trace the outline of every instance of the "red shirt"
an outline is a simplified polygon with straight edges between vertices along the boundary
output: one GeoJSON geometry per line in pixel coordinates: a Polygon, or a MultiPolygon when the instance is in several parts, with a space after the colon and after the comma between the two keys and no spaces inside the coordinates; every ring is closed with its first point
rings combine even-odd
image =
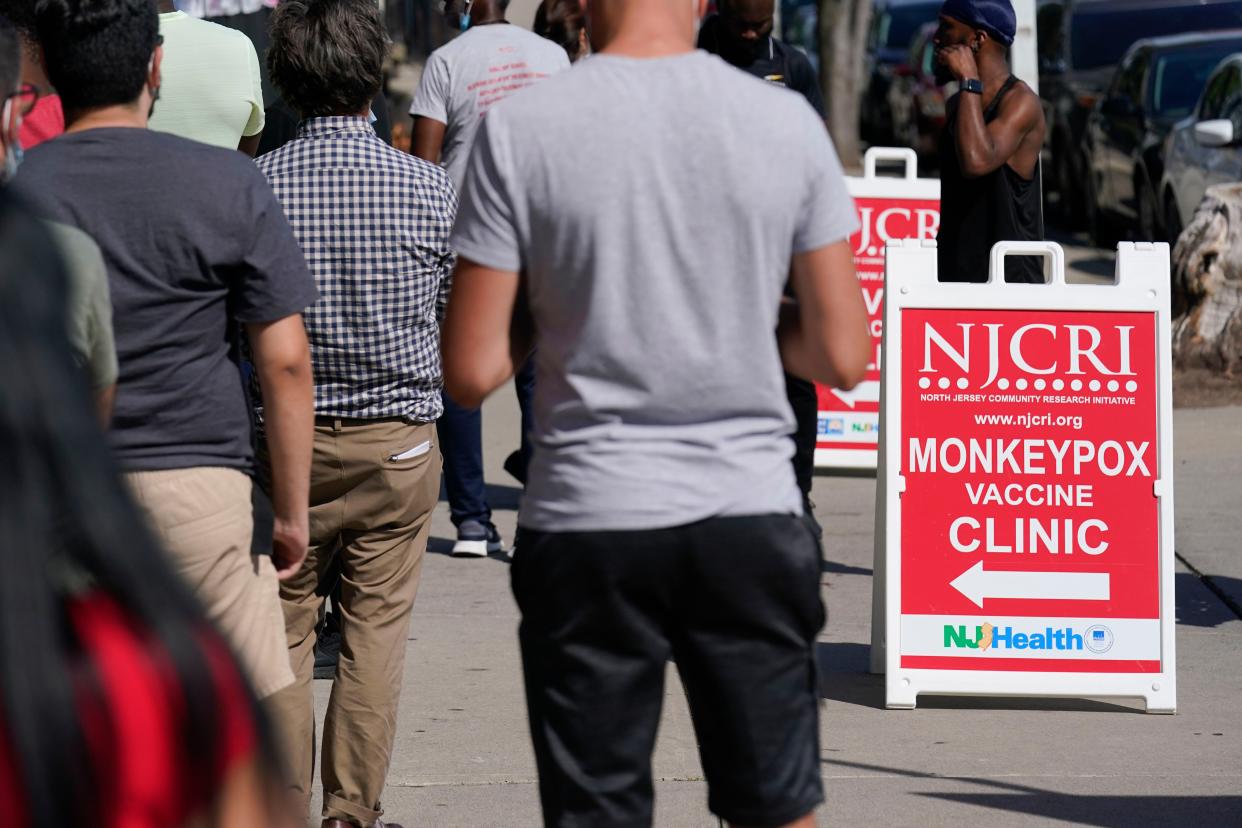
{"type": "Polygon", "coordinates": [[[64,116],[61,101],[57,94],[49,94],[39,98],[30,114],[23,118],[19,133],[19,142],[24,150],[28,150],[63,133],[65,129],[64,116]]]}
{"type": "MultiPolygon", "coordinates": [[[[187,712],[178,681],[156,640],[107,596],[95,594],[71,603],[69,613],[80,643],[92,663],[101,692],[98,697],[82,698],[80,715],[93,762],[102,810],[90,823],[105,828],[163,828],[183,823],[209,806],[227,775],[255,755],[256,733],[250,705],[232,657],[214,636],[202,635],[199,643],[215,680],[217,755],[208,761],[186,755],[181,736],[187,712]]],[[[25,807],[18,773],[4,729],[0,723],[0,826],[26,825],[25,807]]]]}

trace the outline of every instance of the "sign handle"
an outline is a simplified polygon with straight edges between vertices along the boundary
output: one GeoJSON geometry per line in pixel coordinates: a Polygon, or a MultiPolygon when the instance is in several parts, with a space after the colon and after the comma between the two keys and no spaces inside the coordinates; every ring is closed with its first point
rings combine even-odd
{"type": "Polygon", "coordinates": [[[989,283],[1004,283],[1004,259],[1009,255],[1038,256],[1050,260],[1050,269],[1045,272],[1049,278],[1046,284],[1065,285],[1065,256],[1063,248],[1057,242],[1045,241],[1002,241],[996,243],[991,250],[990,263],[989,283]]]}
{"type": "Polygon", "coordinates": [[[881,147],[871,147],[864,154],[864,179],[877,179],[876,170],[877,161],[900,161],[905,162],[903,177],[907,180],[917,180],[917,155],[913,149],[907,148],[881,147]]]}

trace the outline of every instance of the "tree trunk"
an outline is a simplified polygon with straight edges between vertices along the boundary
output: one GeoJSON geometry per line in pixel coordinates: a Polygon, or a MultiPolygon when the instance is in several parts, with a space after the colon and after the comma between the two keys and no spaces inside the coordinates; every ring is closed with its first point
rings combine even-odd
{"type": "Polygon", "coordinates": [[[872,15],[872,0],[819,0],[820,81],[825,100],[826,118],[837,152],[846,167],[861,164],[860,121],[860,102],[868,80],[863,74],[867,35],[872,15]]]}
{"type": "Polygon", "coordinates": [[[1172,300],[1175,317],[1173,324],[1173,354],[1179,367],[1205,367],[1232,375],[1242,369],[1242,184],[1228,184],[1211,187],[1188,225],[1177,240],[1173,255],[1172,300]]]}

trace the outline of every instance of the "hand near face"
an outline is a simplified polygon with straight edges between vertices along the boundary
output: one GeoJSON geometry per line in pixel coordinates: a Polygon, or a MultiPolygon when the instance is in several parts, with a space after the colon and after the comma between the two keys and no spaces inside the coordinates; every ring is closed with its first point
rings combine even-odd
{"type": "Polygon", "coordinates": [[[955,80],[960,81],[970,78],[979,79],[979,74],[973,51],[966,44],[958,44],[941,48],[936,51],[936,62],[947,70],[955,80]]]}

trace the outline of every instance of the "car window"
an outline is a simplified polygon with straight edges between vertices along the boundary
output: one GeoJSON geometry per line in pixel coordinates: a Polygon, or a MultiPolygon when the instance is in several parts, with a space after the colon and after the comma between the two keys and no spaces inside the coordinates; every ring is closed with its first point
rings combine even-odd
{"type": "Polygon", "coordinates": [[[1212,71],[1223,58],[1242,49],[1242,39],[1208,43],[1189,48],[1161,54],[1155,59],[1149,86],[1150,92],[1148,103],[1149,110],[1155,116],[1171,119],[1179,119],[1191,113],[1212,71]]]}
{"type": "Polygon", "coordinates": [[[1228,79],[1228,83],[1225,87],[1224,98],[1219,117],[1228,119],[1233,122],[1234,137],[1242,137],[1242,70],[1234,65],[1228,79]]]}
{"type": "Polygon", "coordinates": [[[1198,116],[1198,120],[1213,120],[1222,117],[1227,97],[1231,88],[1235,88],[1242,77],[1237,66],[1232,64],[1223,68],[1210,79],[1201,101],[1198,116]]]}
{"type": "Polygon", "coordinates": [[[938,19],[939,3],[910,5],[892,6],[882,13],[877,34],[877,43],[887,48],[900,49],[908,48],[914,36],[922,25],[938,19]]]}
{"type": "Polygon", "coordinates": [[[1150,52],[1146,50],[1141,50],[1132,56],[1128,63],[1118,74],[1114,90],[1114,97],[1126,98],[1137,106],[1142,100],[1143,82],[1149,60],[1150,52]]]}

